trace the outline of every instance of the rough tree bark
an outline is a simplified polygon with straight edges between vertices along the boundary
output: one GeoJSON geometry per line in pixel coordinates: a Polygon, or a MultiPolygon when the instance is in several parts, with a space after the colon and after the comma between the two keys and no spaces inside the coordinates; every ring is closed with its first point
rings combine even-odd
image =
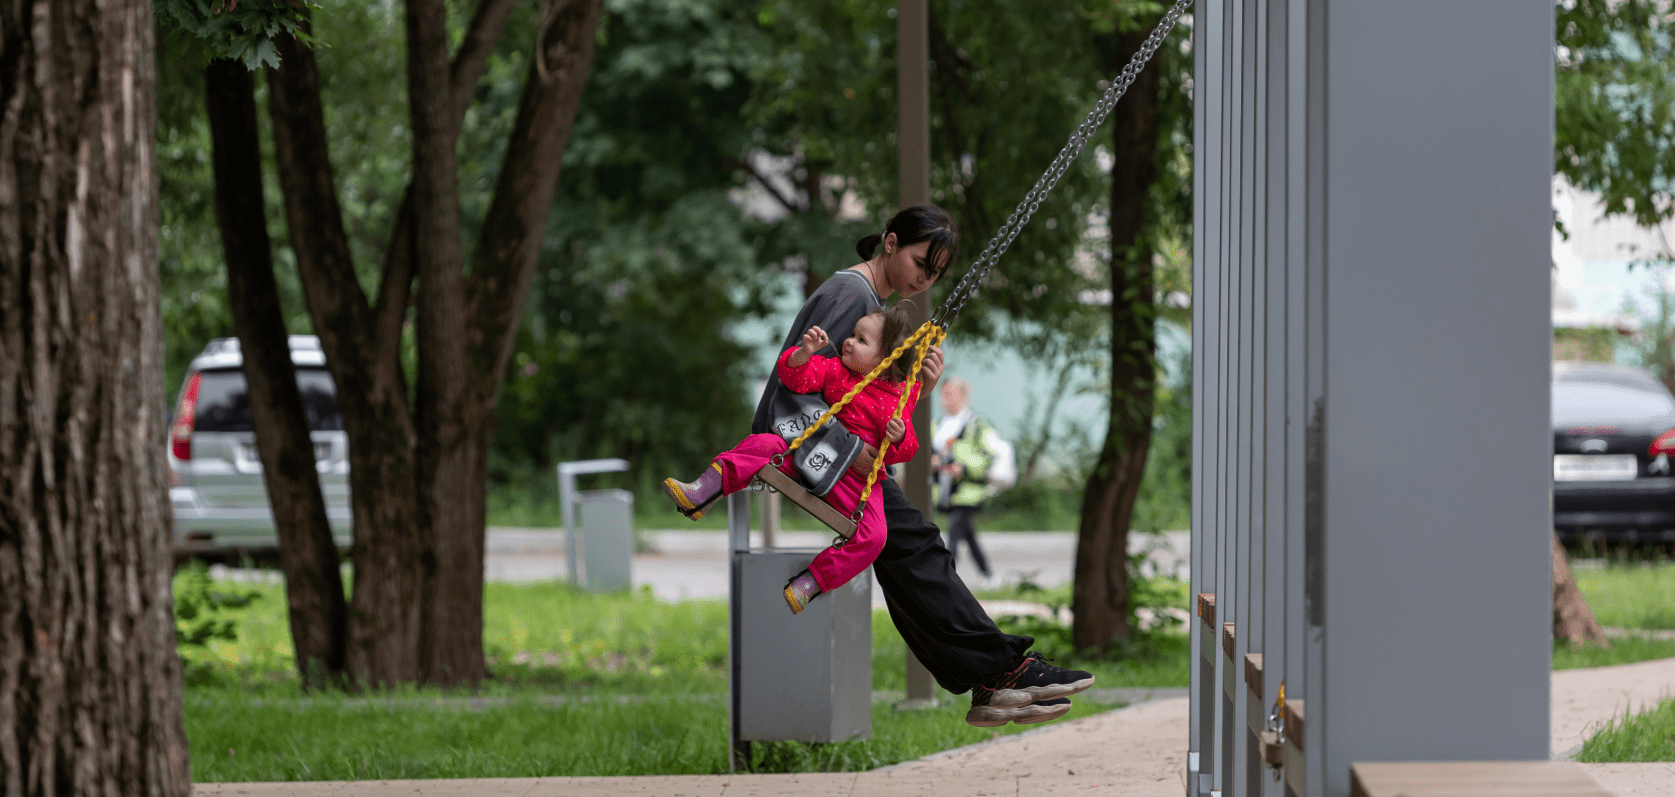
{"type": "Polygon", "coordinates": [[[155,63],[152,0],[0,0],[0,793],[7,795],[187,795],[191,788],[172,611],[161,338],[157,269],[157,190],[153,150],[155,63]]]}
{"type": "Polygon", "coordinates": [[[438,1],[410,0],[408,7],[410,87],[414,125],[415,175],[396,218],[376,304],[370,303],[355,279],[329,161],[314,55],[293,40],[277,40],[283,66],[270,72],[271,113],[288,223],[310,310],[338,386],[351,449],[351,486],[356,538],[356,582],[350,602],[348,666],[353,678],[372,686],[421,680],[446,685],[477,682],[485,672],[481,641],[482,583],[488,447],[498,395],[579,101],[591,63],[601,0],[557,0],[546,4],[529,72],[493,199],[474,247],[468,274],[459,244],[459,214],[452,162],[453,143],[475,86],[512,5],[511,0],[483,0],[448,71],[438,1]],[[411,414],[399,356],[400,336],[415,276],[419,365],[415,410],[411,414]]]}
{"type": "Polygon", "coordinates": [[[309,424],[295,378],[274,273],[264,205],[254,83],[250,70],[235,60],[219,59],[205,69],[205,100],[212,137],[217,220],[228,270],[228,290],[235,331],[240,340],[264,481],[274,514],[296,663],[304,684],[321,685],[335,680],[344,672],[346,609],[338,556],[320,488],[309,424]]]}
{"type": "MultiPolygon", "coordinates": [[[[1155,362],[1152,248],[1143,236],[1150,214],[1149,193],[1156,176],[1154,157],[1159,126],[1159,69],[1144,68],[1111,113],[1113,153],[1110,223],[1112,303],[1110,404],[1107,437],[1085,488],[1074,571],[1072,641],[1077,648],[1104,649],[1111,641],[1129,637],[1127,537],[1150,443],[1156,366],[1155,362]]],[[[1115,46],[1106,49],[1118,69],[1136,53],[1149,31],[1144,29],[1117,35],[1115,46]]]]}
{"type": "Polygon", "coordinates": [[[1553,535],[1552,557],[1553,577],[1553,628],[1554,638],[1572,645],[1596,644],[1602,647],[1609,647],[1609,643],[1584,596],[1580,591],[1568,563],[1568,557],[1556,531],[1553,535]]]}

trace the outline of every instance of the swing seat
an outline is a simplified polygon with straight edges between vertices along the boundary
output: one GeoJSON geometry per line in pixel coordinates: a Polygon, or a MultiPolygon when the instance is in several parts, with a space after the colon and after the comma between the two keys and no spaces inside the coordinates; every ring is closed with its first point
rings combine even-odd
{"type": "Polygon", "coordinates": [[[752,479],[752,485],[760,484],[785,496],[829,527],[846,542],[856,534],[856,523],[820,498],[811,494],[797,481],[769,463],[761,468],[752,479]]]}

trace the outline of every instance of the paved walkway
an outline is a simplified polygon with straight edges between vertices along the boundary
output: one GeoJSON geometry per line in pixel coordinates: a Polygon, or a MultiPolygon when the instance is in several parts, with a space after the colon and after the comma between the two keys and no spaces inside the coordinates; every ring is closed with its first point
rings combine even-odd
{"type": "MultiPolygon", "coordinates": [[[[468,780],[198,784],[194,792],[201,797],[330,797],[353,794],[368,797],[599,797],[625,795],[671,797],[905,797],[920,795],[963,795],[1023,797],[1088,794],[1109,797],[1181,797],[1185,789],[1185,746],[1188,734],[1188,699],[1170,698],[1071,721],[873,771],[832,774],[548,778],[468,780]]],[[[1675,658],[1627,665],[1555,673],[1552,680],[1551,751],[1558,757],[1566,757],[1587,735],[1613,718],[1654,704],[1675,692],[1675,658]]],[[[1675,763],[1583,765],[1591,774],[1620,795],[1675,795],[1675,763]]]]}
{"type": "MultiPolygon", "coordinates": [[[[656,596],[665,600],[728,597],[727,534],[718,531],[652,530],[644,533],[656,551],[633,556],[630,573],[633,587],[650,586],[656,596]]],[[[984,580],[962,548],[956,571],[975,589],[1016,583],[1024,578],[1049,589],[1069,582],[1074,568],[1076,535],[1070,532],[983,532],[980,537],[995,577],[984,580]]],[[[488,581],[516,582],[545,581],[568,577],[562,530],[552,529],[495,527],[487,530],[485,576],[488,581]]],[[[1190,535],[1186,532],[1167,532],[1162,535],[1133,534],[1130,538],[1131,552],[1148,552],[1148,563],[1157,572],[1187,578],[1190,566],[1190,535]]],[[[830,533],[787,531],[777,534],[775,547],[808,549],[813,554],[831,541],[830,533]]],[[[882,595],[875,583],[874,603],[882,606],[882,595]]],[[[752,544],[760,544],[761,532],[754,532],[752,544]]]]}

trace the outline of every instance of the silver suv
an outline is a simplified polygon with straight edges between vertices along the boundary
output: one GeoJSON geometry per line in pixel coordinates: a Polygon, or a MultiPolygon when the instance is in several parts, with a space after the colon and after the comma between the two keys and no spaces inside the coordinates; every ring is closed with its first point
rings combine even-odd
{"type": "MultiPolygon", "coordinates": [[[[190,365],[178,399],[168,438],[171,496],[174,512],[173,544],[177,556],[203,552],[232,552],[277,549],[278,541],[256,445],[247,384],[242,369],[242,355],[237,337],[212,340],[190,365]]],[[[348,446],[333,382],[316,336],[289,336],[289,347],[309,422],[326,509],[337,546],[345,549],[352,543],[348,480],[348,446]]]]}

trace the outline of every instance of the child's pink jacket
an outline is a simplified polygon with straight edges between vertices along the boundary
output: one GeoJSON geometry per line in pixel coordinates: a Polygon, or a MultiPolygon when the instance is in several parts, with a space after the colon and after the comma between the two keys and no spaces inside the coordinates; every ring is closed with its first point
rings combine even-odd
{"type": "MultiPolygon", "coordinates": [[[[776,366],[778,377],[787,389],[800,393],[812,393],[819,391],[828,404],[834,404],[850,391],[864,376],[855,374],[837,358],[811,356],[808,363],[800,367],[791,364],[790,357],[799,350],[793,347],[782,354],[776,366]]],[[[905,384],[876,378],[847,405],[837,413],[837,417],[851,433],[876,448],[885,437],[885,427],[893,415],[905,384]]],[[[901,443],[893,443],[884,458],[886,466],[911,460],[919,445],[910,419],[919,394],[920,384],[916,381],[902,415],[906,429],[901,443]]]]}

